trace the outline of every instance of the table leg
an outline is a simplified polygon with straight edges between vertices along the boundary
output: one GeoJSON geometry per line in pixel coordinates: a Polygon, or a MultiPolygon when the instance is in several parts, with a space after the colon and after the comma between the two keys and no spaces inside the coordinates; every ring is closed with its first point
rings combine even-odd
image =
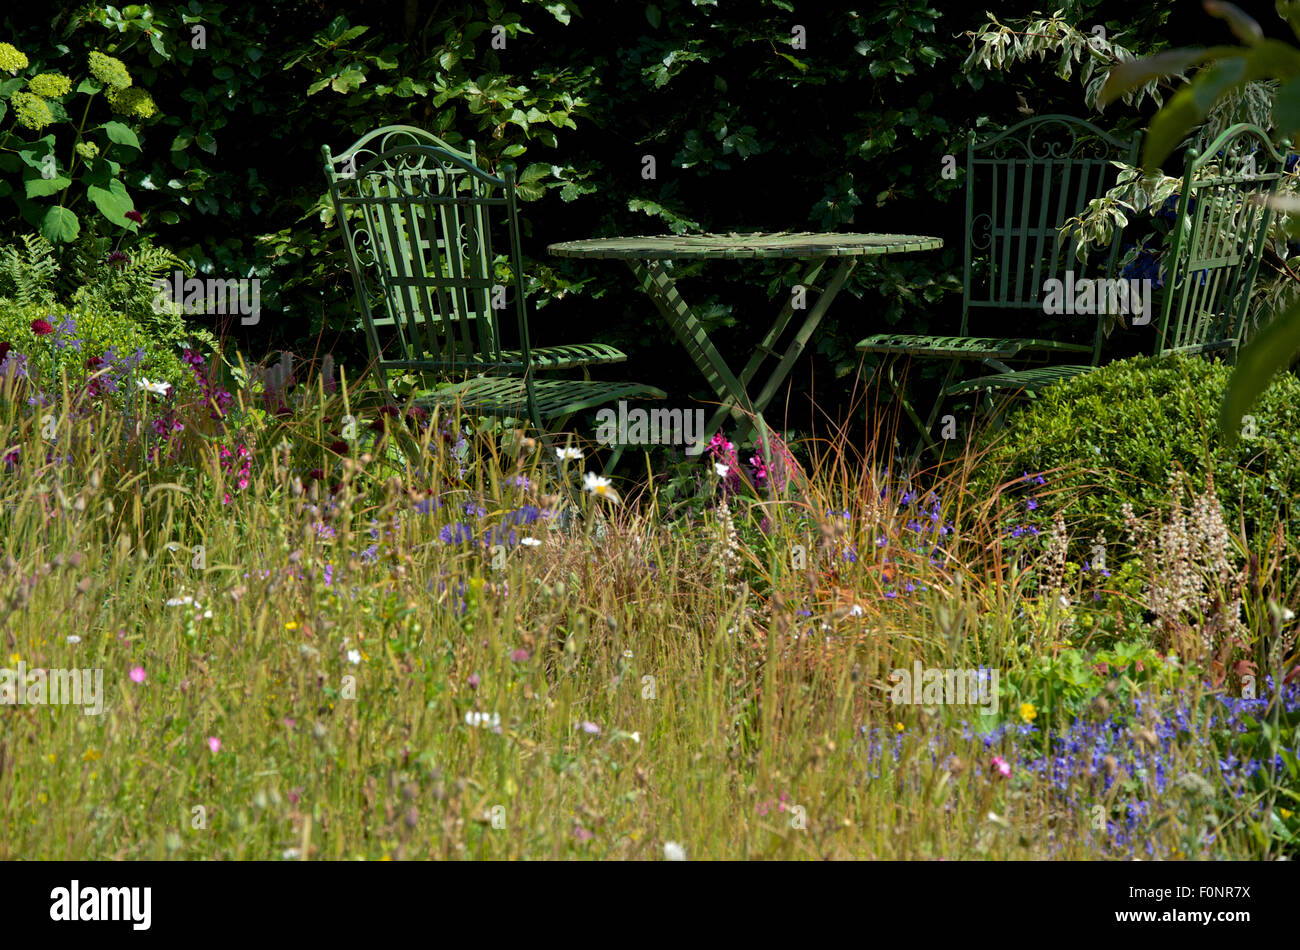
{"type": "MultiPolygon", "coordinates": [[[[780,359],[782,355],[772,348],[785,330],[794,314],[794,299],[792,295],[786,302],[772,327],[755,349],[754,353],[740,374],[739,381],[747,391],[760,365],[769,356],[780,359]]],[[[799,285],[810,289],[825,264],[827,259],[822,259],[813,263],[805,273],[799,285]]],[[[706,431],[711,433],[717,431],[718,426],[729,412],[728,408],[719,408],[706,431]]]]}
{"type": "MultiPolygon", "coordinates": [[[[724,412],[731,412],[739,416],[742,411],[752,411],[745,388],[729,368],[692,309],[681,296],[674,282],[659,261],[628,260],[628,264],[641,286],[687,350],[693,361],[706,378],[714,393],[724,405],[724,412]]],[[[714,430],[706,429],[706,435],[714,430]]]]}
{"type": "MultiPolygon", "coordinates": [[[[808,314],[776,367],[766,381],[752,405],[756,415],[763,412],[791,371],[795,362],[812,337],[833,301],[844,285],[857,263],[857,258],[845,257],[808,314]]],[[[792,300],[786,303],[769,336],[775,339],[785,328],[792,314],[792,300]]],[[[758,365],[767,354],[760,351],[755,353],[740,381],[747,387],[758,365]]],[[[824,260],[816,263],[804,280],[805,285],[810,284],[824,264],[824,260]]],[[[714,431],[712,423],[705,431],[714,431]]]]}
{"type": "MultiPolygon", "coordinates": [[[[728,416],[734,417],[742,428],[735,433],[738,442],[748,436],[752,419],[760,434],[761,449],[766,457],[770,449],[766,435],[767,426],[761,415],[788,375],[856,265],[856,258],[845,257],[807,315],[783,354],[771,349],[794,316],[793,296],[787,301],[738,378],[730,369],[660,262],[628,260],[629,264],[639,283],[683,344],[721,402],[704,432],[711,436],[728,416]],[[766,357],[779,355],[779,362],[765,382],[756,401],[749,398],[748,388],[766,357]]],[[[824,258],[811,263],[801,282],[806,287],[812,284],[826,264],[824,258]]]]}

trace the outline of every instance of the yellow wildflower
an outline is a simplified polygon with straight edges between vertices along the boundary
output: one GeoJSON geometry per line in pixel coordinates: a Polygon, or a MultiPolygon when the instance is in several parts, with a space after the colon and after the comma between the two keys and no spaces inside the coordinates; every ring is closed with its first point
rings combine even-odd
{"type": "Polygon", "coordinates": [[[1024,702],[1019,706],[1019,712],[1022,719],[1027,723],[1033,722],[1037,715],[1037,709],[1032,703],[1024,702]]]}

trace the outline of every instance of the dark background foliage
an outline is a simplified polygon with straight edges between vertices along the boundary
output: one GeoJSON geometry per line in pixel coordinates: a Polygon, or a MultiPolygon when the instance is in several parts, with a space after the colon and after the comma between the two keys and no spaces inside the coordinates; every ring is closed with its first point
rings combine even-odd
{"type": "MultiPolygon", "coordinates": [[[[370,127],[399,122],[427,127],[454,143],[473,138],[489,168],[514,161],[525,184],[523,218],[536,341],[601,340],[620,344],[632,355],[620,371],[683,397],[704,395],[684,353],[669,337],[622,264],[548,259],[547,243],[590,236],[693,230],[852,230],[934,234],[945,238],[946,250],[864,264],[792,378],[790,425],[805,430],[813,419],[806,393],[815,386],[820,414],[843,409],[859,361],[852,344],[877,329],[953,331],[957,325],[962,241],[961,182],[940,177],[942,156],[961,153],[968,134],[1006,127],[1032,113],[1088,114],[1079,82],[1057,78],[1051,62],[1005,73],[968,75],[961,67],[971,47],[964,33],[985,23],[984,5],[936,0],[878,0],[861,4],[751,0],[743,4],[697,0],[515,0],[509,3],[325,2],[302,0],[232,5],[193,0],[116,8],[77,4],[10,6],[3,19],[3,35],[45,68],[73,73],[93,48],[120,57],[161,111],[141,128],[142,155],[124,175],[151,237],[214,276],[261,276],[263,317],[256,327],[213,326],[255,357],[275,348],[332,353],[356,366],[365,358],[344,257],[325,207],[320,147],[343,148],[370,127]],[[657,178],[640,177],[645,154],[657,158],[657,178]],[[206,50],[190,47],[195,25],[206,28],[206,50]],[[806,28],[806,50],[790,45],[795,24],[806,28]],[[493,26],[504,27],[505,49],[492,48],[493,26]]],[[[727,347],[746,353],[796,279],[796,264],[717,263],[682,270],[684,291],[727,347]]],[[[1054,4],[999,2],[992,11],[1003,22],[1063,6],[1071,23],[1104,25],[1138,53],[1171,45],[1231,41],[1226,27],[1191,2],[1148,6],[1102,0],[1055,0],[1054,4]]],[[[1145,117],[1118,106],[1101,123],[1122,131],[1140,126],[1145,117]]],[[[1271,28],[1277,17],[1252,9],[1271,28]]]]}

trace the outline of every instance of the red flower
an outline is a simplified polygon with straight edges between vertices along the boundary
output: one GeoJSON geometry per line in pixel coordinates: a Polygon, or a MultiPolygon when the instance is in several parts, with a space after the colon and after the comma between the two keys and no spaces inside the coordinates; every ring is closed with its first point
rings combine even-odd
{"type": "Polygon", "coordinates": [[[347,442],[342,440],[335,440],[329,447],[330,451],[342,455],[348,454],[349,450],[349,446],[347,442]]]}
{"type": "Polygon", "coordinates": [[[31,322],[31,329],[36,335],[41,336],[47,335],[54,332],[53,326],[47,321],[43,319],[37,319],[31,322]]]}
{"type": "Polygon", "coordinates": [[[314,480],[323,480],[325,476],[324,470],[319,468],[310,470],[307,474],[309,479],[314,480]]]}
{"type": "Polygon", "coordinates": [[[134,209],[123,214],[125,218],[137,224],[142,224],[143,220],[142,214],[134,209]]]}
{"type": "Polygon", "coordinates": [[[3,362],[12,348],[10,343],[6,341],[0,341],[0,362],[3,362]]]}
{"type": "Polygon", "coordinates": [[[97,370],[103,363],[103,357],[93,356],[86,360],[84,365],[87,370],[97,370]]]}

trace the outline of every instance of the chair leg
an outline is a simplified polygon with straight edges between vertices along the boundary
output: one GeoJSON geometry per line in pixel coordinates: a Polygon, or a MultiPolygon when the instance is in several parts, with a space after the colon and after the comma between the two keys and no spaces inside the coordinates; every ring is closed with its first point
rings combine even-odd
{"type": "Polygon", "coordinates": [[[896,367],[897,356],[886,354],[872,376],[882,376],[888,386],[890,395],[890,402],[898,401],[911,421],[918,434],[922,431],[922,423],[906,392],[905,385],[897,378],[896,367]]]}
{"type": "Polygon", "coordinates": [[[932,436],[933,429],[943,407],[944,392],[951,383],[958,367],[958,361],[954,360],[950,364],[926,419],[922,420],[900,386],[896,384],[896,391],[900,392],[904,408],[917,430],[918,438],[909,459],[909,467],[915,467],[922,455],[928,451],[936,461],[941,461],[944,455],[941,441],[932,436]]]}

